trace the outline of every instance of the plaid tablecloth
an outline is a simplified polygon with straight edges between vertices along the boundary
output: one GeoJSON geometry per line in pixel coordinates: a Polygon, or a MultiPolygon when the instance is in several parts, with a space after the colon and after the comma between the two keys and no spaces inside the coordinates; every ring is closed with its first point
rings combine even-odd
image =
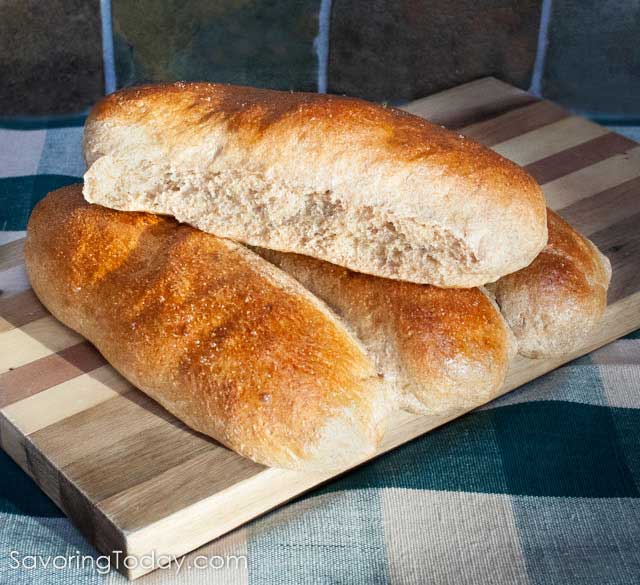
{"type": "MultiPolygon", "coordinates": [[[[640,584],[640,336],[637,332],[549,374],[503,398],[401,448],[189,555],[180,569],[175,565],[142,578],[141,583],[337,583],[371,585],[376,583],[439,584],[640,584]],[[197,554],[213,560],[206,569],[193,566],[197,554]]],[[[99,556],[37,486],[0,450],[0,583],[125,583],[121,574],[100,570],[99,556]],[[94,562],[74,560],[84,554],[94,562]]],[[[77,181],[84,171],[81,156],[81,118],[39,123],[0,123],[0,229],[0,243],[22,235],[31,206],[52,188],[77,181]]],[[[25,275],[20,272],[4,283],[4,295],[25,275]]]]}

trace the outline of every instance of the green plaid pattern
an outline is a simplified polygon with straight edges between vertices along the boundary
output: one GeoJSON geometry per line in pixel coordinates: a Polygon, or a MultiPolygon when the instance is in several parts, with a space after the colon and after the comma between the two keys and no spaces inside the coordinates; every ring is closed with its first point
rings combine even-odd
{"type": "MultiPolygon", "coordinates": [[[[187,562],[196,555],[246,555],[247,563],[232,567],[176,571],[170,567],[142,578],[141,583],[226,583],[465,584],[640,584],[640,335],[636,332],[573,362],[476,411],[390,453],[187,556],[187,562]]],[[[0,450],[0,583],[125,583],[125,578],[115,572],[103,575],[91,567],[16,569],[9,551],[44,556],[98,555],[36,485],[0,450]]],[[[31,207],[52,188],[78,181],[84,171],[81,155],[82,118],[37,122],[0,123],[0,229],[0,244],[22,236],[31,207]]]]}

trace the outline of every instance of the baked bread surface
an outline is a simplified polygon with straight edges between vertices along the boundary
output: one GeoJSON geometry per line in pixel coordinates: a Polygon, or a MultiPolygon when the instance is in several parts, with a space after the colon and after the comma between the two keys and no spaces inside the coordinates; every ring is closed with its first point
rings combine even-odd
{"type": "Polygon", "coordinates": [[[548,244],[529,266],[488,286],[517,339],[519,353],[527,357],[536,358],[552,357],[568,353],[578,348],[586,336],[601,318],[607,303],[607,292],[611,277],[611,266],[609,261],[592,242],[579,233],[553,211],[548,210],[548,223],[549,237],[548,244]]]}
{"type": "Polygon", "coordinates": [[[381,378],[355,338],[335,319],[325,306],[293,279],[242,246],[199,231],[168,218],[140,213],[122,213],[84,202],[79,184],[51,193],[37,205],[29,221],[25,253],[27,270],[35,293],[55,317],[91,341],[115,368],[134,384],[191,427],[210,436],[251,459],[270,466],[319,470],[340,468],[373,454],[386,424],[388,401],[381,378]]]}
{"type": "Polygon", "coordinates": [[[347,97],[275,91],[208,83],[180,83],[124,89],[105,98],[92,110],[85,127],[84,152],[89,169],[85,177],[84,193],[86,200],[117,209],[168,214],[205,231],[248,244],[315,257],[361,272],[394,279],[450,287],[470,287],[484,284],[527,266],[545,245],[547,237],[544,197],[535,180],[518,166],[477,143],[403,111],[347,97]]]}
{"type": "Polygon", "coordinates": [[[416,413],[444,416],[465,412],[495,398],[504,382],[509,360],[516,350],[513,337],[496,304],[480,289],[443,289],[432,286],[396,281],[359,273],[311,257],[256,248],[257,253],[297,279],[314,294],[327,303],[362,342],[390,386],[397,403],[402,408],[416,413]]]}

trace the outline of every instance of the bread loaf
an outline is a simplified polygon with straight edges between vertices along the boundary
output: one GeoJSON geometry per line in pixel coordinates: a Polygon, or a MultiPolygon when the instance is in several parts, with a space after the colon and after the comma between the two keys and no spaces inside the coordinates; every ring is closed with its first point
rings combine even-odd
{"type": "Polygon", "coordinates": [[[486,287],[491,298],[497,297],[500,308],[486,296],[484,288],[454,290],[394,281],[357,273],[313,258],[254,247],[256,252],[298,280],[309,290],[327,303],[357,335],[390,384],[400,406],[413,412],[439,414],[468,410],[495,397],[503,383],[509,358],[517,351],[523,356],[535,358],[551,357],[576,350],[599,320],[606,305],[606,295],[611,273],[609,260],[591,243],[549,209],[548,214],[549,243],[531,265],[486,287]]]}
{"type": "Polygon", "coordinates": [[[362,342],[389,385],[398,405],[411,412],[441,416],[465,412],[495,398],[504,381],[509,360],[515,349],[512,336],[495,303],[480,289],[445,289],[381,278],[354,272],[332,264],[305,256],[255,248],[259,254],[292,276],[329,305],[362,342]]]}
{"type": "Polygon", "coordinates": [[[293,279],[242,246],[176,223],[173,219],[139,213],[121,213],[84,202],[80,184],[53,192],[37,205],[29,221],[25,253],[27,270],[34,290],[47,309],[58,319],[90,340],[113,366],[138,387],[189,426],[216,439],[241,454],[266,465],[319,470],[341,468],[372,455],[385,426],[388,402],[382,381],[357,340],[345,330],[324,305],[293,279]]]}
{"type": "MultiPolygon", "coordinates": [[[[418,413],[450,417],[480,406],[498,395],[515,345],[513,337],[495,302],[481,288],[450,290],[374,277],[302,255],[255,248],[256,254],[241,245],[209,235],[160,216],[138,213],[122,213],[84,202],[78,185],[49,194],[36,208],[29,223],[25,255],[32,288],[54,316],[89,339],[122,374],[192,428],[209,435],[242,454],[264,464],[298,469],[335,470],[371,456],[378,444],[390,410],[398,407],[418,413]],[[314,294],[329,305],[334,315],[314,294]]],[[[521,354],[540,358],[573,350],[602,315],[611,272],[609,262],[594,245],[549,210],[549,244],[530,266],[489,286],[518,341],[521,354]]]]}
{"type": "Polygon", "coordinates": [[[536,181],[518,166],[473,141],[400,110],[346,97],[282,92],[209,83],[178,83],[122,90],[103,99],[91,112],[85,127],[84,152],[89,169],[85,177],[84,193],[86,200],[116,209],[167,214],[202,230],[248,244],[320,258],[357,271],[388,278],[447,287],[470,287],[486,283],[527,266],[545,245],[547,237],[545,203],[536,181]]]}
{"type": "Polygon", "coordinates": [[[577,349],[588,333],[600,319],[607,304],[607,291],[611,277],[610,262],[591,241],[581,235],[555,213],[548,209],[549,240],[546,247],[527,268],[501,278],[498,282],[488,286],[517,339],[519,352],[526,357],[539,358],[561,355],[577,349]]]}

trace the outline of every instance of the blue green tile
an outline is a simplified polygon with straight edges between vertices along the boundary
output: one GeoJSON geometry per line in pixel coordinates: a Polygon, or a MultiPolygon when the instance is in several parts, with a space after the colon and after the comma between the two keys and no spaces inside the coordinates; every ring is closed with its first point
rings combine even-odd
{"type": "Polygon", "coordinates": [[[490,74],[520,87],[528,88],[536,55],[541,5],[541,0],[522,0],[518,2],[499,0],[399,0],[395,2],[384,0],[333,0],[330,31],[329,72],[329,91],[354,95],[370,99],[396,102],[419,98],[490,74]]]}
{"type": "Polygon", "coordinates": [[[64,186],[80,182],[82,177],[51,174],[0,178],[0,200],[2,204],[0,208],[0,230],[25,230],[32,209],[45,195],[54,190],[64,186]]]}
{"type": "Polygon", "coordinates": [[[4,115],[47,115],[55,113],[63,114],[83,111],[103,95],[104,91],[100,9],[99,1],[73,0],[21,0],[17,1],[0,2],[0,112],[4,115]]]}
{"type": "Polygon", "coordinates": [[[636,2],[604,2],[600,0],[553,0],[542,89],[544,96],[577,111],[600,116],[631,115],[640,116],[640,52],[637,47],[640,36],[640,4],[636,2]]]}
{"type": "Polygon", "coordinates": [[[315,91],[317,87],[317,60],[313,43],[318,31],[318,15],[320,0],[225,0],[214,2],[199,0],[191,2],[142,0],[135,2],[124,0],[113,0],[112,7],[117,81],[119,86],[170,80],[204,80],[275,88],[315,91]]]}

